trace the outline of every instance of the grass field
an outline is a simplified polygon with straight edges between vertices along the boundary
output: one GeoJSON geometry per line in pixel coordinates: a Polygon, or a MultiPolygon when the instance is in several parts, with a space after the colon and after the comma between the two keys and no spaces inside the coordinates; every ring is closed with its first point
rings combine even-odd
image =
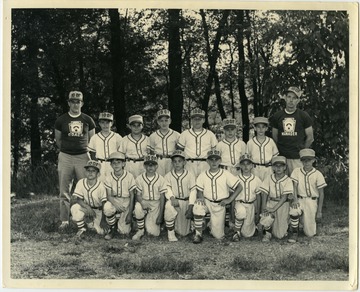
{"type": "Polygon", "coordinates": [[[262,243],[258,236],[235,243],[231,242],[231,231],[227,229],[227,239],[221,243],[205,232],[203,244],[193,245],[191,236],[185,237],[174,243],[168,242],[165,229],[158,238],[146,236],[139,242],[118,235],[110,241],[106,241],[99,235],[89,232],[80,243],[73,238],[77,230],[74,225],[66,235],[57,233],[58,219],[58,199],[53,197],[43,197],[30,200],[23,199],[12,203],[11,210],[11,278],[18,279],[183,279],[264,280],[319,280],[348,281],[349,271],[349,248],[348,207],[326,201],[323,210],[323,222],[318,228],[318,235],[310,239],[301,234],[297,244],[290,244],[285,240],[273,240],[269,243],[262,243]]]}

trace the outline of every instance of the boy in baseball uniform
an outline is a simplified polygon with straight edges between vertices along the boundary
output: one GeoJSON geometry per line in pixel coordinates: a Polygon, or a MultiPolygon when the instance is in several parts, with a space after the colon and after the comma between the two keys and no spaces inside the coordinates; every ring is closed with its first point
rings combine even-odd
{"type": "Polygon", "coordinates": [[[144,162],[145,173],[143,173],[136,178],[136,201],[134,213],[137,223],[138,230],[132,238],[134,240],[139,240],[144,234],[144,229],[146,228],[147,233],[154,236],[159,236],[160,232],[160,225],[163,220],[165,200],[165,194],[170,188],[163,177],[156,172],[158,167],[156,155],[146,155],[144,162]]]}
{"type": "Polygon", "coordinates": [[[113,124],[113,114],[106,112],[101,112],[99,115],[99,123],[101,130],[100,132],[91,137],[88,147],[89,152],[92,160],[100,161],[102,165],[99,179],[104,182],[105,178],[112,170],[111,166],[109,161],[107,161],[111,153],[115,152],[120,146],[121,141],[122,137],[118,134],[110,130],[113,124]]]}
{"type": "Polygon", "coordinates": [[[202,172],[208,169],[209,165],[207,164],[206,159],[207,152],[214,149],[217,144],[217,139],[214,133],[209,130],[203,128],[203,124],[205,121],[205,112],[199,108],[195,108],[195,109],[191,111],[191,128],[186,130],[181,133],[178,141],[177,148],[184,151],[187,161],[185,168],[189,171],[195,174],[196,178],[202,172]]]}
{"type": "Polygon", "coordinates": [[[222,124],[225,136],[223,140],[219,142],[216,146],[216,150],[221,152],[222,159],[220,167],[229,171],[234,175],[237,176],[238,174],[236,167],[241,156],[246,153],[246,144],[240,139],[236,137],[237,129],[236,119],[223,119],[222,124]]]}
{"type": "Polygon", "coordinates": [[[279,155],[278,149],[273,139],[266,136],[265,134],[268,128],[269,123],[268,118],[264,117],[255,117],[253,122],[256,133],[256,136],[251,139],[247,142],[247,152],[252,158],[254,166],[252,172],[263,181],[265,178],[273,173],[271,166],[271,159],[275,156],[279,155]]]}
{"type": "Polygon", "coordinates": [[[117,229],[120,234],[129,234],[131,230],[132,214],[134,207],[134,199],[136,186],[134,176],[124,169],[126,163],[125,160],[125,156],[119,152],[112,152],[108,159],[113,170],[105,179],[105,184],[107,195],[107,201],[104,206],[104,214],[105,214],[107,223],[110,227],[110,232],[105,235],[105,239],[109,240],[113,238],[116,232],[116,226],[117,224],[117,229]]]}
{"type": "Polygon", "coordinates": [[[126,135],[122,140],[118,151],[124,154],[127,162],[125,168],[128,172],[132,173],[135,178],[141,174],[144,170],[143,165],[144,157],[147,153],[148,137],[142,133],[143,125],[143,117],[139,115],[134,115],[129,117],[129,122],[128,126],[131,131],[130,135],[126,135]]]}
{"type": "Polygon", "coordinates": [[[180,135],[178,132],[171,129],[169,127],[171,123],[171,115],[170,111],[166,109],[162,109],[157,112],[156,116],[159,129],[150,135],[149,139],[148,150],[149,154],[156,154],[159,159],[158,162],[158,168],[157,172],[163,176],[167,173],[172,169],[171,156],[175,149],[176,149],[176,145],[180,135]]]}
{"type": "Polygon", "coordinates": [[[73,221],[75,222],[78,228],[77,237],[81,238],[83,234],[86,230],[86,226],[91,229],[95,229],[98,234],[103,235],[105,231],[102,226],[105,221],[105,217],[102,211],[107,199],[105,186],[103,184],[98,178],[101,168],[101,164],[97,161],[89,160],[85,166],[86,172],[86,178],[80,179],[76,185],[72,198],[72,205],[70,209],[73,221]],[[85,223],[85,219],[90,222],[85,223]]]}
{"type": "Polygon", "coordinates": [[[192,216],[192,210],[196,197],[196,187],[195,176],[187,170],[184,169],[186,162],[184,153],[180,150],[175,150],[171,157],[173,166],[173,170],[167,173],[164,178],[171,187],[172,193],[168,193],[166,197],[168,199],[165,205],[165,211],[164,216],[165,222],[168,232],[168,241],[177,241],[175,232],[181,236],[187,236],[190,232],[190,219],[192,216]]]}
{"type": "Polygon", "coordinates": [[[305,149],[300,150],[299,154],[303,167],[294,169],[291,175],[291,178],[294,183],[294,200],[290,210],[290,220],[292,232],[287,242],[293,243],[297,242],[298,234],[299,221],[301,217],[304,228],[304,232],[306,236],[311,237],[316,234],[316,220],[322,219],[322,211],[324,196],[324,188],[327,186],[323,174],[312,166],[315,161],[315,151],[306,147],[305,149]]]}
{"type": "Polygon", "coordinates": [[[232,238],[234,242],[240,241],[241,236],[250,237],[254,235],[256,227],[255,224],[255,214],[258,213],[259,214],[260,207],[256,204],[260,202],[259,198],[261,194],[260,189],[262,181],[252,173],[253,164],[251,156],[248,154],[243,154],[240,159],[240,164],[241,172],[238,176],[242,189],[240,193],[235,199],[235,226],[234,228],[235,232],[232,238]]]}
{"type": "Polygon", "coordinates": [[[217,239],[223,239],[225,236],[224,230],[225,224],[226,205],[230,204],[239,194],[242,189],[239,179],[226,170],[220,168],[221,158],[221,153],[217,150],[212,150],[207,153],[207,162],[210,168],[200,174],[196,181],[197,195],[197,199],[194,204],[193,210],[195,227],[195,235],[193,241],[193,243],[197,244],[202,242],[202,228],[204,216],[208,213],[210,213],[211,226],[210,227],[212,235],[217,239]],[[233,191],[231,195],[229,190],[233,191]]]}
{"type": "Polygon", "coordinates": [[[274,156],[271,162],[274,173],[266,177],[262,183],[260,189],[262,193],[262,208],[260,223],[262,226],[265,233],[262,240],[264,242],[270,242],[272,235],[280,239],[287,235],[289,212],[289,207],[288,196],[292,196],[294,192],[292,180],[286,175],[286,158],[282,156],[274,156]]]}

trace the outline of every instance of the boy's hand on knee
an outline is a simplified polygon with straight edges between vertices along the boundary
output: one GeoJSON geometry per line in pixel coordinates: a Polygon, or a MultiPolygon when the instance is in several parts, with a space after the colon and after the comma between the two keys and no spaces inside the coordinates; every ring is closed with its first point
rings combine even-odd
{"type": "Polygon", "coordinates": [[[192,219],[193,217],[193,205],[189,205],[185,213],[186,218],[188,219],[192,219]]]}
{"type": "Polygon", "coordinates": [[[179,207],[179,202],[175,197],[171,197],[171,203],[173,207],[179,207]]]}

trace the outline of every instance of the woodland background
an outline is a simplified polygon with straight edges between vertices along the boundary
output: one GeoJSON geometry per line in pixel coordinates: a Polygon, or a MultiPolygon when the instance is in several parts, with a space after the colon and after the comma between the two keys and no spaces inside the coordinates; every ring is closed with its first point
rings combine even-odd
{"type": "Polygon", "coordinates": [[[126,121],[131,114],[143,114],[145,121],[144,133],[149,134],[157,128],[153,118],[157,109],[168,108],[172,113],[172,128],[180,132],[189,126],[189,112],[196,107],[201,107],[206,113],[206,126],[219,134],[219,122],[226,117],[235,117],[242,126],[239,134],[246,143],[252,134],[251,125],[254,116],[270,116],[284,105],[281,97],[290,85],[300,86],[304,93],[299,107],[307,111],[313,119],[315,141],[312,146],[318,155],[317,167],[325,174],[328,184],[326,195],[335,200],[346,204],[348,200],[349,106],[349,19],[346,11],[333,11],[207,10],[124,9],[12,9],[11,63],[11,191],[20,196],[25,196],[31,192],[42,194],[58,195],[56,166],[58,150],[54,141],[54,122],[57,117],[68,110],[67,101],[69,90],[83,91],[85,104],[82,110],[96,120],[100,111],[107,110],[114,113],[116,121],[113,128],[122,135],[127,134],[126,121]]]}

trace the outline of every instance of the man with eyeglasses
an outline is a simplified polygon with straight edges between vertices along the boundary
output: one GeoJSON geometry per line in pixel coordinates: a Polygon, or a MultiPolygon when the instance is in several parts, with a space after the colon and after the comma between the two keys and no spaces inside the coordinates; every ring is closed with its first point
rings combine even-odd
{"type": "Polygon", "coordinates": [[[55,124],[55,137],[56,143],[60,150],[58,158],[58,167],[60,198],[60,216],[61,224],[58,231],[62,232],[65,231],[69,225],[71,188],[73,182],[76,182],[85,177],[85,168],[86,164],[90,159],[87,148],[89,140],[95,133],[95,123],[91,117],[81,112],[81,109],[83,105],[83,94],[79,91],[70,91],[68,101],[69,111],[56,119],[55,124]]]}

